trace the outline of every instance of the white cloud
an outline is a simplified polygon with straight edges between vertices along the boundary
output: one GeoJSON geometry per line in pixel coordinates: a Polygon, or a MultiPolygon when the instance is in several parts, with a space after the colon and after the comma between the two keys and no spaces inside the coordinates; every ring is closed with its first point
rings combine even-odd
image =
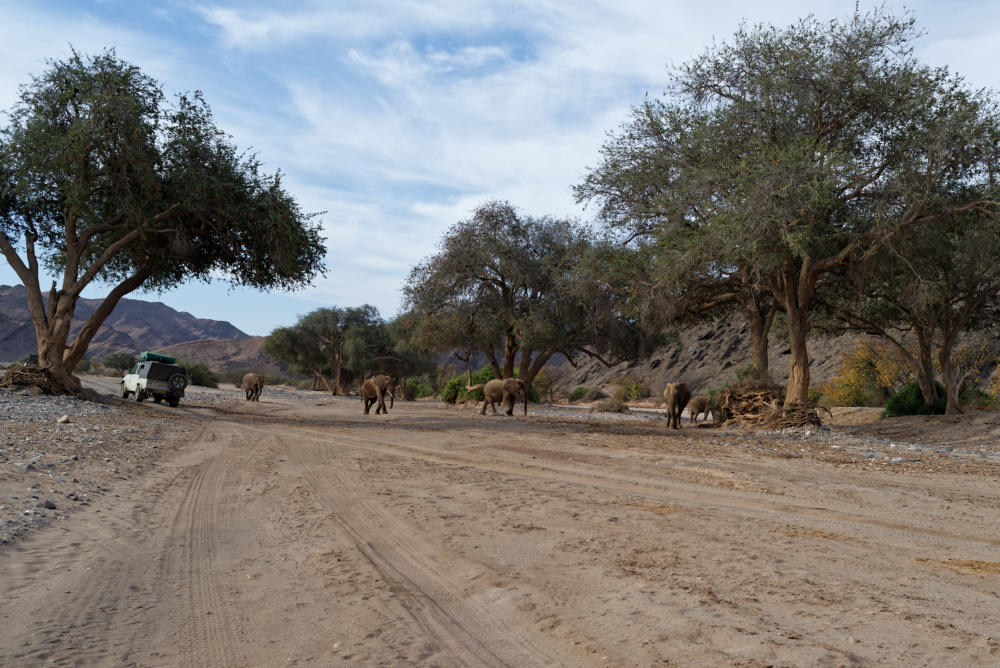
{"type": "MultiPolygon", "coordinates": [[[[413,265],[433,252],[444,230],[487,199],[507,199],[530,215],[583,216],[569,190],[597,160],[606,132],[618,126],[646,92],[658,96],[667,85],[668,65],[682,63],[707,48],[714,38],[725,41],[741,21],[786,24],[811,11],[820,19],[846,15],[852,7],[828,0],[791,5],[775,0],[750,5],[729,0],[699,3],[626,0],[571,4],[555,0],[373,1],[332,4],[318,0],[288,7],[262,3],[250,8],[235,2],[170,3],[135,24],[94,8],[57,11],[22,2],[5,10],[4,44],[0,44],[0,106],[9,107],[28,72],[41,72],[46,57],[66,55],[69,43],[89,53],[109,45],[175,90],[203,88],[221,127],[233,134],[239,147],[253,147],[267,164],[281,167],[305,211],[328,210],[323,218],[330,249],[330,274],[301,298],[342,304],[375,303],[386,316],[396,311],[401,285],[413,265]]],[[[919,44],[920,56],[968,75],[973,84],[1000,87],[992,63],[1000,22],[997,4],[964,3],[955,8],[918,1],[915,16],[932,33],[919,44]]]]}

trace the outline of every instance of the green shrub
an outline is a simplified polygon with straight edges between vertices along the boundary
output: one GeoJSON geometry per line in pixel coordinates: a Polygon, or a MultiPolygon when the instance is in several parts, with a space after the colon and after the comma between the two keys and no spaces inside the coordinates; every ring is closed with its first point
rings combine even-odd
{"type": "Polygon", "coordinates": [[[592,388],[585,394],[584,399],[588,401],[593,401],[603,399],[609,396],[599,388],[592,388]]]}
{"type": "Polygon", "coordinates": [[[415,378],[408,378],[406,381],[405,390],[407,398],[418,399],[424,397],[431,396],[435,394],[433,387],[427,383],[415,378]]]}
{"type": "Polygon", "coordinates": [[[105,367],[116,370],[123,373],[127,370],[132,368],[136,364],[137,360],[135,356],[125,352],[116,352],[103,357],[103,363],[105,367]]]}
{"type": "Polygon", "coordinates": [[[645,385],[643,380],[639,379],[632,382],[628,389],[628,399],[634,401],[645,398],[650,396],[650,391],[645,385]]]}
{"type": "Polygon", "coordinates": [[[966,387],[962,392],[960,396],[960,405],[984,409],[992,407],[994,399],[992,395],[977,387],[966,387]]]}
{"type": "MultiPolygon", "coordinates": [[[[467,374],[458,374],[449,379],[441,393],[441,400],[446,403],[454,404],[459,401],[464,401],[470,398],[481,402],[484,398],[482,390],[476,390],[470,393],[465,392],[465,388],[469,383],[467,374]]],[[[486,365],[472,373],[472,380],[471,385],[483,384],[495,377],[492,365],[486,365]]]]}
{"type": "Polygon", "coordinates": [[[213,388],[218,388],[219,376],[206,365],[202,362],[187,360],[178,360],[178,363],[184,367],[188,375],[189,384],[213,388]]]}
{"type": "Polygon", "coordinates": [[[579,400],[583,398],[590,392],[590,388],[583,386],[578,386],[571,391],[569,395],[569,401],[573,402],[579,400]]]}
{"type": "Polygon", "coordinates": [[[73,373],[88,373],[91,371],[92,365],[90,358],[83,358],[74,366],[73,373]]]}
{"type": "Polygon", "coordinates": [[[909,415],[944,414],[946,409],[945,387],[939,382],[936,383],[938,398],[930,405],[925,404],[919,385],[915,380],[904,386],[887,400],[885,408],[881,414],[882,417],[891,417],[909,415]]]}

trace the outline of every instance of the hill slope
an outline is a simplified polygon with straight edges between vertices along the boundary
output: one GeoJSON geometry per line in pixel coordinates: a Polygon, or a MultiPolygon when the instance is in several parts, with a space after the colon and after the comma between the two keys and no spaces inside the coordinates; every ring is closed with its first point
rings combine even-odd
{"type": "MultiPolygon", "coordinates": [[[[249,336],[228,322],[196,317],[189,313],[177,311],[162,303],[123,298],[101,328],[89,347],[88,355],[99,359],[107,354],[120,351],[135,353],[144,350],[157,350],[180,342],[209,339],[245,339],[249,336]]],[[[16,360],[36,351],[36,338],[27,304],[26,290],[22,285],[12,286],[0,286],[0,361],[16,360]]],[[[100,303],[99,299],[80,299],[77,305],[71,336],[75,334],[100,303]]]]}

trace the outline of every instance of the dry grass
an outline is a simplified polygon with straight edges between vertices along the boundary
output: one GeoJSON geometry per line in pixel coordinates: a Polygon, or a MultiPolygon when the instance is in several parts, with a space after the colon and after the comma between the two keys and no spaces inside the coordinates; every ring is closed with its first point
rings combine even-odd
{"type": "Polygon", "coordinates": [[[970,574],[986,576],[989,575],[1000,575],[1000,562],[993,562],[974,560],[968,560],[950,559],[946,561],[942,561],[919,558],[915,558],[916,562],[935,568],[945,569],[960,574],[970,574]]]}

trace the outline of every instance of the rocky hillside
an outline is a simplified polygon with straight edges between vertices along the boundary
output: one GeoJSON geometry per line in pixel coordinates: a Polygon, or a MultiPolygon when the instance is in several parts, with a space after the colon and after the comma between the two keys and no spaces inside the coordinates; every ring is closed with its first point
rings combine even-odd
{"type": "Polygon", "coordinates": [[[159,351],[179,358],[202,362],[217,373],[226,374],[251,371],[270,376],[290,376],[286,366],[261,352],[261,348],[266,337],[247,337],[242,339],[189,341],[172,345],[159,349],[159,351]]]}
{"type": "MultiPolygon", "coordinates": [[[[656,396],[660,396],[667,383],[683,381],[696,393],[705,393],[736,379],[736,371],[750,364],[750,336],[747,326],[738,318],[725,318],[716,322],[695,327],[683,332],[678,343],[664,346],[648,359],[622,363],[609,368],[594,360],[580,359],[576,369],[567,362],[550,370],[566,392],[580,385],[608,390],[625,379],[639,380],[656,396]]],[[[809,343],[811,385],[818,385],[837,375],[842,356],[854,339],[850,337],[812,339],[809,343]]],[[[784,383],[787,376],[790,354],[788,346],[780,341],[780,334],[772,335],[769,355],[771,376],[776,382],[784,383]]]]}
{"type": "MultiPolygon", "coordinates": [[[[162,303],[124,298],[105,322],[90,346],[89,355],[98,359],[110,353],[121,351],[135,353],[145,350],[157,350],[182,342],[210,339],[245,339],[249,336],[228,322],[196,317],[189,313],[177,311],[162,303]]],[[[36,338],[28,309],[25,287],[19,286],[0,286],[0,361],[14,361],[36,351],[36,338]]],[[[76,332],[101,302],[96,299],[81,299],[77,305],[72,333],[76,332]]]]}

